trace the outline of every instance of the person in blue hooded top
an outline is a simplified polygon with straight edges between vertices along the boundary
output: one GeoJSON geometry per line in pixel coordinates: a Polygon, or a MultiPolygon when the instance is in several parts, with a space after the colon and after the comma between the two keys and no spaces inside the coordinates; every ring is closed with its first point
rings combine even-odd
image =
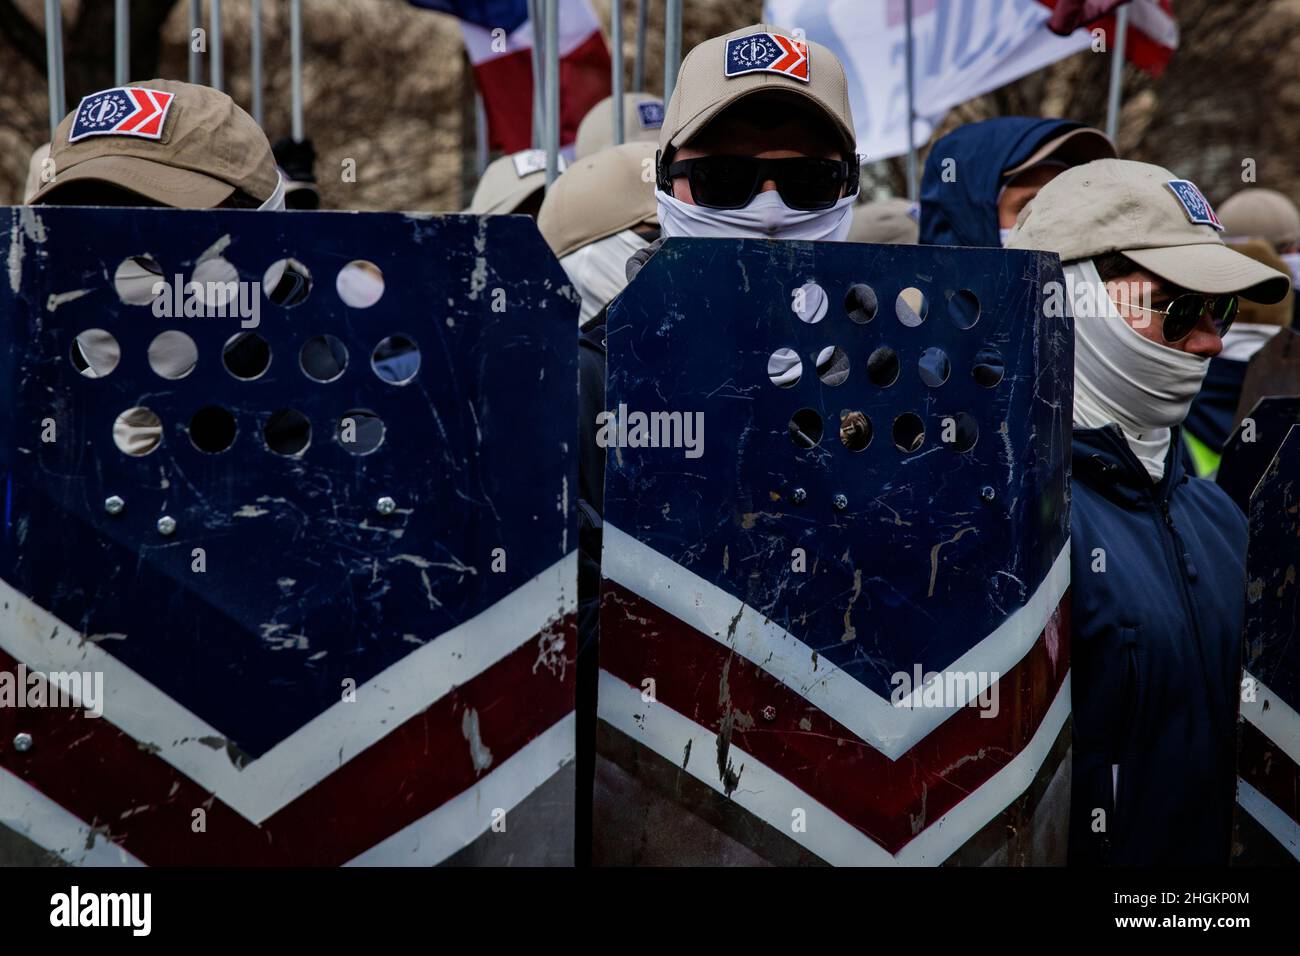
{"type": "Polygon", "coordinates": [[[1097,159],[1116,158],[1115,145],[1100,131],[1071,120],[1013,117],[996,118],[959,127],[937,141],[927,157],[921,184],[919,244],[979,247],[1000,247],[1020,212],[1045,184],[1067,169],[1097,159]]]}

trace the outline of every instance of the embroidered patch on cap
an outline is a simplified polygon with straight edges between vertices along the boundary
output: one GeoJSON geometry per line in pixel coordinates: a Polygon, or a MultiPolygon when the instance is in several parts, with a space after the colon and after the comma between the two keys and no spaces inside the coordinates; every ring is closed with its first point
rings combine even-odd
{"type": "Polygon", "coordinates": [[[118,87],[84,96],[77,108],[69,135],[69,144],[90,136],[103,135],[123,135],[156,140],[161,138],[165,121],[175,94],[139,87],[118,87]]]}
{"type": "Polygon", "coordinates": [[[1193,182],[1185,180],[1173,180],[1166,183],[1179,202],[1191,223],[1209,225],[1219,231],[1225,230],[1209,202],[1193,182]]]}
{"type": "MultiPolygon", "coordinates": [[[[545,172],[547,161],[547,151],[540,149],[528,149],[515,153],[512,158],[516,173],[520,179],[537,172],[545,172]]],[[[567,164],[562,154],[557,157],[557,170],[563,172],[567,164]]]]}
{"type": "Polygon", "coordinates": [[[637,104],[638,117],[642,129],[658,129],[662,127],[665,113],[664,104],[660,101],[645,101],[637,104]]]}
{"type": "Polygon", "coordinates": [[[757,33],[728,40],[725,49],[724,76],[731,77],[757,72],[766,72],[780,74],[805,82],[809,82],[809,52],[806,44],[792,38],[773,33],[757,33]]]}

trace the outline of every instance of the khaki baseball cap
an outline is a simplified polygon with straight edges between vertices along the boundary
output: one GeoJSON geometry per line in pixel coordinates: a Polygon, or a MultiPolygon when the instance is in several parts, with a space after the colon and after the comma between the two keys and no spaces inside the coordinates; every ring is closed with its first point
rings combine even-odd
{"type": "MultiPolygon", "coordinates": [[[[546,151],[538,149],[527,149],[500,157],[487,166],[476,188],[469,207],[465,212],[476,215],[511,214],[536,192],[546,187],[546,151]]],[[[566,169],[562,155],[559,159],[559,170],[566,169]]]]}
{"type": "Polygon", "coordinates": [[[1285,246],[1300,241],[1300,213],[1294,203],[1283,194],[1272,189],[1253,187],[1235,193],[1220,206],[1219,214],[1228,236],[1235,238],[1261,238],[1277,246],[1285,246]]]}
{"type": "Polygon", "coordinates": [[[1059,161],[1069,166],[1081,165],[1094,160],[1117,157],[1117,151],[1112,141],[1102,131],[1089,127],[1081,127],[1050,139],[1038,147],[1030,157],[1015,167],[1004,171],[1003,178],[1008,180],[1049,159],[1059,161]]]}
{"type": "Polygon", "coordinates": [[[56,179],[43,185],[29,201],[42,203],[57,189],[71,182],[91,180],[119,186],[166,205],[181,208],[210,208],[219,205],[238,189],[260,201],[269,199],[280,182],[269,142],[257,123],[226,94],[206,86],[156,78],[90,94],[58,125],[50,150],[56,179]]]}
{"type": "MultiPolygon", "coordinates": [[[[657,142],[665,113],[662,99],[643,92],[630,92],[623,95],[623,128],[624,142],[657,142]]],[[[583,118],[578,128],[575,143],[575,158],[580,159],[613,145],[613,97],[609,96],[597,103],[583,118]]]]}
{"type": "Polygon", "coordinates": [[[543,201],[538,218],[538,227],[556,257],[561,258],[586,245],[640,224],[657,225],[657,207],[654,192],[654,160],[656,149],[655,143],[635,142],[607,148],[587,158],[578,160],[555,182],[543,201]]]}
{"type": "Polygon", "coordinates": [[[747,96],[760,93],[781,92],[801,97],[825,115],[839,135],[845,153],[856,152],[854,128],[844,68],[834,52],[813,41],[800,43],[789,30],[761,22],[703,42],[692,49],[683,59],[660,133],[659,144],[664,155],[688,142],[720,112],[747,96]]]}
{"type": "Polygon", "coordinates": [[[855,207],[848,237],[849,242],[885,244],[917,244],[919,236],[919,224],[915,214],[914,204],[906,199],[894,197],[865,203],[855,207]]]}
{"type": "Polygon", "coordinates": [[[1220,234],[1222,227],[1212,207],[1194,184],[1157,165],[1117,159],[1103,159],[1068,169],[1045,185],[1021,212],[1005,246],[1012,248],[1055,251],[1064,262],[1091,258],[1118,251],[1157,276],[1187,289],[1208,294],[1235,293],[1249,299],[1269,303],[1281,300],[1290,288],[1290,278],[1225,246],[1220,234]]]}

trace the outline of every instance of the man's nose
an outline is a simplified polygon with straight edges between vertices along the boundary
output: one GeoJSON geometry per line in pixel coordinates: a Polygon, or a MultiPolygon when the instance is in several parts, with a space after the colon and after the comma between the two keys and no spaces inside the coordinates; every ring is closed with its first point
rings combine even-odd
{"type": "Polygon", "coordinates": [[[1207,314],[1203,314],[1195,329],[1184,343],[1184,351],[1190,354],[1199,355],[1212,358],[1220,354],[1223,347],[1223,342],[1212,319],[1207,314]]]}
{"type": "Polygon", "coordinates": [[[763,192],[775,190],[777,187],[775,180],[769,179],[765,179],[761,187],[760,191],[763,192]]]}

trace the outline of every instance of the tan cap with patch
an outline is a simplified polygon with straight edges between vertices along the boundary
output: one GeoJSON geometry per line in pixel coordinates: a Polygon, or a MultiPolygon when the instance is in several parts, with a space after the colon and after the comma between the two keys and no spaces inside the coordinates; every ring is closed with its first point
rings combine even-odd
{"type": "Polygon", "coordinates": [[[1009,248],[1055,251],[1063,261],[1087,259],[1118,251],[1146,270],[1183,288],[1208,294],[1236,293],[1252,300],[1271,303],[1283,299],[1290,287],[1289,277],[1227,247],[1220,236],[1222,227],[1212,207],[1194,184],[1159,166],[1126,160],[1102,159],[1068,169],[1045,185],[1021,212],[1005,246],[1009,248]]]}
{"type": "Polygon", "coordinates": [[[681,65],[659,137],[660,148],[667,157],[670,149],[684,145],[720,112],[745,97],[759,93],[779,91],[801,97],[824,114],[838,134],[845,153],[854,154],[856,141],[845,73],[842,64],[831,50],[815,42],[799,42],[788,29],[760,23],[700,43],[687,54],[681,65]]]}
{"type": "MultiPolygon", "coordinates": [[[[546,187],[546,151],[538,149],[527,149],[499,157],[487,166],[476,188],[469,207],[464,212],[479,215],[513,213],[535,193],[546,187]]],[[[564,171],[565,163],[561,155],[558,163],[560,171],[564,171]]]]}
{"type": "Polygon", "coordinates": [[[47,201],[51,193],[70,182],[95,180],[133,191],[159,203],[178,208],[214,208],[239,189],[260,202],[269,199],[280,182],[269,142],[258,124],[227,95],[209,87],[156,78],[90,94],[59,124],[50,151],[56,177],[31,196],[32,204],[47,201]]]}
{"type": "MultiPolygon", "coordinates": [[[[657,142],[664,117],[664,104],[661,98],[642,92],[624,93],[623,128],[624,142],[657,142]]],[[[609,96],[597,103],[583,118],[578,128],[575,141],[575,158],[580,159],[613,145],[613,97],[609,96]]]]}
{"type": "Polygon", "coordinates": [[[608,148],[584,159],[577,160],[554,184],[545,197],[538,216],[538,227],[556,257],[561,258],[586,245],[640,224],[657,225],[657,207],[654,192],[654,159],[656,148],[653,143],[637,142],[608,148]]]}

